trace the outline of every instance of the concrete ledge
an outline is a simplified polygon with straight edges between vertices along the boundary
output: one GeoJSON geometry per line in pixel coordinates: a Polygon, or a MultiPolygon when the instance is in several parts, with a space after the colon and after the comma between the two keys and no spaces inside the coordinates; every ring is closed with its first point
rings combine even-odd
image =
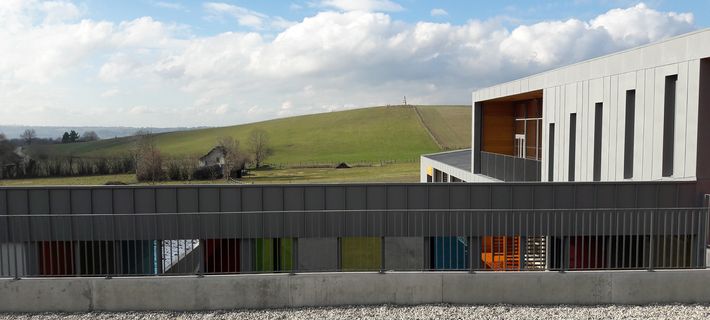
{"type": "Polygon", "coordinates": [[[392,272],[383,274],[373,273],[315,273],[294,275],[278,274],[207,276],[200,278],[189,276],[122,278],[107,279],[99,278],[38,278],[17,280],[0,279],[0,312],[38,312],[61,311],[68,312],[166,310],[184,311],[228,309],[351,305],[356,304],[430,304],[434,303],[479,304],[507,303],[513,304],[624,304],[677,303],[710,303],[710,270],[668,270],[655,272],[639,271],[550,272],[481,272],[473,274],[452,272],[392,272]]]}

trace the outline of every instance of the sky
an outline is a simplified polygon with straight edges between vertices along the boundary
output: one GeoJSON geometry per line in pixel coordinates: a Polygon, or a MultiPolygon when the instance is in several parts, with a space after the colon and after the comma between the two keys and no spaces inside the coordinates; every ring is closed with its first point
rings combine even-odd
{"type": "Polygon", "coordinates": [[[400,104],[404,95],[410,104],[470,104],[473,90],[572,63],[704,28],[710,25],[710,0],[687,1],[651,0],[645,2],[616,0],[525,1],[311,0],[274,1],[100,0],[1,0],[0,5],[0,125],[121,126],[180,127],[232,125],[282,117],[377,105],[400,104]]]}

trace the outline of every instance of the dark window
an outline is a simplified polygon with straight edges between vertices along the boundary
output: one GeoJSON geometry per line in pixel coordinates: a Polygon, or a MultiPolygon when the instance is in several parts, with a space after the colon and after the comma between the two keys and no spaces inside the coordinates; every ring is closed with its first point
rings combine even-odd
{"type": "Polygon", "coordinates": [[[665,177],[670,177],[673,173],[674,129],[675,131],[675,105],[676,89],[677,75],[672,75],[670,76],[666,76],[665,81],[664,110],[663,135],[663,152],[662,175],[665,177]]]}
{"type": "Polygon", "coordinates": [[[569,164],[568,181],[575,181],[575,165],[576,143],[576,113],[570,113],[570,127],[569,136],[570,143],[569,152],[569,164]]]}
{"type": "Polygon", "coordinates": [[[555,129],[555,125],[556,124],[553,123],[549,124],[549,131],[548,135],[549,139],[548,144],[548,181],[553,181],[554,175],[554,141],[555,129]]]}
{"type": "Polygon", "coordinates": [[[624,155],[624,178],[629,179],[633,177],[634,136],[635,114],[635,90],[626,90],[625,134],[624,155]]]}
{"type": "Polygon", "coordinates": [[[593,175],[593,181],[601,181],[601,159],[602,127],[602,121],[603,103],[595,103],[595,115],[594,138],[594,152],[593,175]]]}

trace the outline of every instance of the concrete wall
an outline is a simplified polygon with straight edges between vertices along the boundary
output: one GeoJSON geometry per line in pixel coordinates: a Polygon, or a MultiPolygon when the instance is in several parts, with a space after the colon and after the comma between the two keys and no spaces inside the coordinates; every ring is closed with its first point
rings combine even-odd
{"type": "Polygon", "coordinates": [[[368,304],[398,304],[402,305],[444,303],[467,304],[639,304],[662,303],[710,303],[710,270],[684,270],[651,272],[643,271],[588,272],[493,272],[472,274],[447,272],[409,273],[343,273],[287,275],[281,274],[190,277],[96,278],[79,278],[0,280],[0,312],[43,312],[56,311],[73,312],[102,311],[174,310],[182,311],[246,308],[266,308],[368,304]]]}

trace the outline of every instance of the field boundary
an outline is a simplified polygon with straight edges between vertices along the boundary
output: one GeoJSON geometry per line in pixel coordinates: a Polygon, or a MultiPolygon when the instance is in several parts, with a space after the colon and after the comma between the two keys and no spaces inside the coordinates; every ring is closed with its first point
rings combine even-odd
{"type": "Polygon", "coordinates": [[[437,138],[433,133],[424,120],[423,117],[420,112],[418,106],[413,106],[419,122],[425,130],[430,137],[435,143],[440,150],[445,150],[444,146],[443,145],[437,138]]]}

